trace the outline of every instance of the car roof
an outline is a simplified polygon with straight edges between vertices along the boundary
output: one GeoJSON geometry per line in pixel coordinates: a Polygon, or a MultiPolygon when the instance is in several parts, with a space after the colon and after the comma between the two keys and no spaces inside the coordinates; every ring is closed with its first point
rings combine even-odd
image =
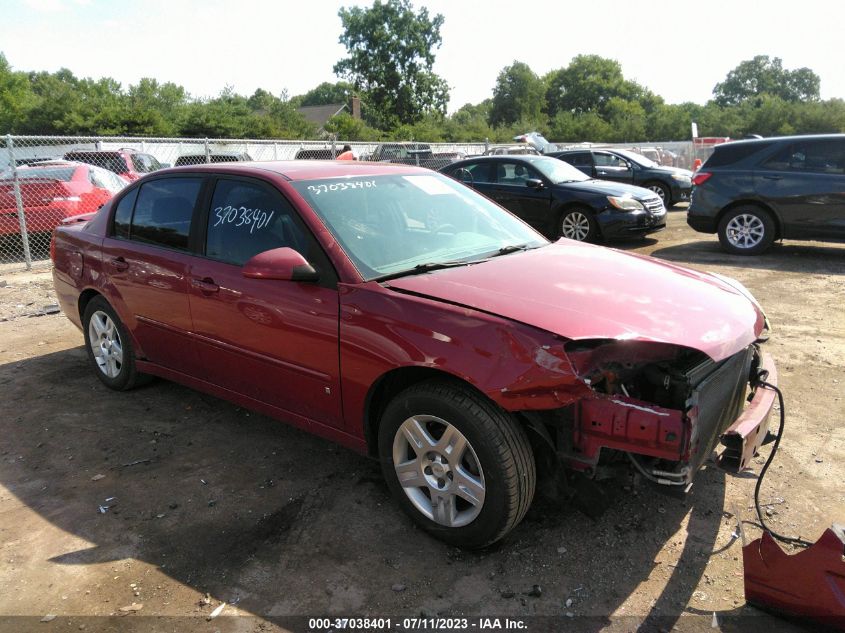
{"type": "Polygon", "coordinates": [[[451,163],[445,167],[450,168],[459,165],[478,162],[489,162],[493,163],[502,162],[521,162],[532,163],[544,160],[557,160],[551,155],[514,154],[499,154],[497,155],[488,155],[476,156],[451,163]]]}
{"type": "Polygon", "coordinates": [[[721,147],[728,145],[733,147],[740,145],[770,144],[773,142],[793,142],[811,140],[845,140],[845,134],[818,134],[814,135],[801,135],[781,136],[765,137],[757,139],[745,139],[728,141],[727,143],[721,143],[714,146],[714,151],[716,151],[721,147]]]}
{"type": "Polygon", "coordinates": [[[269,172],[291,181],[299,181],[332,178],[376,176],[394,174],[432,174],[431,170],[419,167],[377,162],[371,162],[300,160],[290,161],[260,161],[225,163],[216,163],[168,168],[154,172],[157,176],[169,173],[202,172],[206,171],[241,175],[246,176],[269,172]]]}

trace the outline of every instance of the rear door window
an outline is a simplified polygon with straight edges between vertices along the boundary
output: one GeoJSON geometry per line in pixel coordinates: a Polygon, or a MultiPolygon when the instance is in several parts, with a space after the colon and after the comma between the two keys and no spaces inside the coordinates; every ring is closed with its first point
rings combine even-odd
{"type": "Polygon", "coordinates": [[[590,152],[580,152],[576,153],[563,155],[559,158],[572,165],[578,167],[592,167],[593,163],[592,157],[590,152]]]}
{"type": "Polygon", "coordinates": [[[833,174],[838,175],[845,173],[845,140],[833,139],[826,140],[808,140],[796,142],[789,145],[765,162],[763,166],[769,169],[778,170],[833,174]]]}
{"type": "Polygon", "coordinates": [[[202,178],[167,178],[156,180],[143,184],[140,188],[131,223],[130,236],[132,240],[150,243],[181,250],[187,250],[192,218],[202,183],[202,178]]]}
{"type": "Polygon", "coordinates": [[[467,184],[483,183],[487,183],[491,182],[489,174],[490,172],[490,164],[485,162],[483,163],[477,163],[466,165],[450,171],[449,175],[458,180],[467,184]]]}

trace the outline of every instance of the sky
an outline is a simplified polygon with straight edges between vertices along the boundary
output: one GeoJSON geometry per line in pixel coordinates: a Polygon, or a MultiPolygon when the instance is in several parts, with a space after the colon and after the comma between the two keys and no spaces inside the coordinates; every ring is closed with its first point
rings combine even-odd
{"type": "MultiPolygon", "coordinates": [[[[741,62],[760,54],[782,58],[785,69],[808,67],[821,77],[821,98],[845,98],[842,25],[845,20],[845,3],[840,0],[700,1],[630,0],[572,1],[506,0],[414,0],[414,6],[445,17],[434,69],[452,87],[449,111],[490,98],[500,70],[517,60],[527,63],[538,75],[566,66],[577,54],[596,54],[619,61],[626,78],[639,82],[671,103],[708,101],[714,86],[741,62]]],[[[57,70],[64,66],[80,77],[112,77],[127,87],[146,76],[183,85],[194,98],[216,96],[227,84],[246,96],[260,87],[274,94],[300,95],[324,81],[338,81],[331,68],[346,52],[338,40],[342,30],[338,8],[373,4],[364,0],[235,0],[0,0],[0,49],[15,70],[57,70]]]]}

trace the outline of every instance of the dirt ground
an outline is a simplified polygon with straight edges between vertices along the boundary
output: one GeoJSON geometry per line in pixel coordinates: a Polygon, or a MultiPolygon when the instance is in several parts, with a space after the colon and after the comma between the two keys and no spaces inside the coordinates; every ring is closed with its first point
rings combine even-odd
{"type": "MultiPolygon", "coordinates": [[[[570,506],[539,498],[523,523],[499,547],[479,553],[452,549],[418,531],[391,501],[374,462],[265,417],[163,380],[129,393],[109,392],[87,367],[81,334],[60,314],[36,315],[55,303],[49,271],[0,274],[0,380],[4,401],[0,434],[0,630],[275,631],[327,630],[308,617],[392,618],[389,630],[400,630],[403,617],[468,617],[467,630],[483,630],[483,616],[521,622],[527,630],[696,631],[722,631],[809,631],[744,605],[740,538],[736,536],[737,517],[753,522],[752,493],[762,456],[751,471],[734,477],[707,466],[684,501],[655,494],[646,488],[608,490],[616,500],[604,514],[595,519],[570,506]],[[206,619],[223,600],[228,603],[219,618],[206,619]]],[[[814,540],[832,523],[845,521],[845,309],[845,245],[787,242],[756,258],[731,257],[720,252],[715,237],[696,234],[686,227],[684,210],[674,210],[667,230],[653,238],[615,246],[738,278],[760,299],[774,327],[767,347],[776,359],[786,400],[787,425],[781,449],[767,477],[761,496],[774,529],[814,540]]],[[[746,522],[746,537],[756,538],[761,531],[746,522]]]]}

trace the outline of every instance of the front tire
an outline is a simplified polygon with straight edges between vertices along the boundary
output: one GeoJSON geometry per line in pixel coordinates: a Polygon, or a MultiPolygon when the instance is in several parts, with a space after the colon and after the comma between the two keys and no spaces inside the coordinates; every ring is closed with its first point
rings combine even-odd
{"type": "Polygon", "coordinates": [[[450,544],[467,548],[483,548],[502,538],[522,520],[533,498],[536,482],[536,474],[533,453],[525,432],[513,418],[480,395],[460,385],[444,381],[428,381],[408,388],[396,396],[386,407],[379,428],[379,452],[384,477],[397,503],[421,527],[436,537],[450,544]]]}
{"type": "Polygon", "coordinates": [[[597,225],[592,213],[588,210],[580,207],[565,210],[561,215],[559,222],[559,235],[566,238],[586,242],[595,242],[598,234],[597,225]]]}
{"type": "Polygon", "coordinates": [[[664,184],[659,182],[651,182],[646,185],[646,188],[657,194],[663,202],[666,209],[668,210],[673,204],[670,188],[664,184]]]}
{"type": "Polygon", "coordinates": [[[756,255],[765,252],[775,240],[775,224],[770,214],[758,206],[744,205],[731,210],[721,220],[718,227],[718,236],[723,250],[731,254],[746,255],[756,255]]]}
{"type": "Polygon", "coordinates": [[[101,295],[91,299],[85,309],[83,316],[83,328],[87,353],[96,375],[108,387],[118,391],[131,389],[143,381],[146,376],[137,372],[134,352],[129,335],[116,313],[107,301],[101,295]]]}

